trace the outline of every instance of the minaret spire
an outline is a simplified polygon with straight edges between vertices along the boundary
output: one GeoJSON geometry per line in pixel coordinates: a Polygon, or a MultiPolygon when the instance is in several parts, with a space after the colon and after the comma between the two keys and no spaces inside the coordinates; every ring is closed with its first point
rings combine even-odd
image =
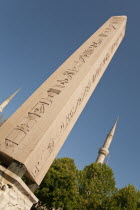
{"type": "Polygon", "coordinates": [[[9,103],[13,98],[19,91],[21,89],[20,87],[17,91],[7,98],[4,102],[0,104],[0,112],[4,111],[3,110],[9,103]]]}
{"type": "Polygon", "coordinates": [[[103,147],[100,148],[98,154],[99,152],[97,159],[96,158],[96,163],[103,163],[105,158],[109,153],[109,147],[112,141],[116,128],[119,117],[118,117],[112,128],[107,136],[105,141],[103,147]]]}

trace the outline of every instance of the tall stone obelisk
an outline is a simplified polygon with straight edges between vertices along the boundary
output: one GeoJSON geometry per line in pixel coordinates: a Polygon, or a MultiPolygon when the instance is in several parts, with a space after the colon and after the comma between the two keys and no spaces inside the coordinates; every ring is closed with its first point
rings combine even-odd
{"type": "Polygon", "coordinates": [[[59,67],[57,71],[53,73],[51,77],[38,88],[32,96],[4,123],[0,129],[0,158],[3,163],[8,166],[8,170],[14,169],[15,165],[9,166],[13,161],[18,161],[14,164],[19,163],[23,165],[21,166],[27,170],[25,175],[39,185],[67,137],[78,118],[99,81],[123,38],[125,33],[126,21],[126,16],[116,16],[111,18],[94,34],[72,55],[59,67]]]}
{"type": "Polygon", "coordinates": [[[113,139],[117,124],[119,118],[118,117],[112,128],[107,136],[103,146],[100,148],[98,153],[99,153],[97,158],[96,163],[103,163],[105,158],[109,153],[109,148],[111,143],[113,139]]]}

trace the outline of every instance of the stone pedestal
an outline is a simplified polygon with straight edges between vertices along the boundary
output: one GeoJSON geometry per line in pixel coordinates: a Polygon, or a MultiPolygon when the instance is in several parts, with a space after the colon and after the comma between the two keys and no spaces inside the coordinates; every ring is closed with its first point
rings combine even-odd
{"type": "Polygon", "coordinates": [[[36,197],[28,187],[19,176],[4,167],[0,165],[0,210],[28,210],[31,208],[33,204],[37,202],[38,200],[36,197]]]}

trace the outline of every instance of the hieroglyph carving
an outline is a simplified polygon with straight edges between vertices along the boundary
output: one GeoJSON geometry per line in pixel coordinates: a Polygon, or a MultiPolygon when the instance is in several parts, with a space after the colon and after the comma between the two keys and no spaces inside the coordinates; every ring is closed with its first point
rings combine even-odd
{"type": "Polygon", "coordinates": [[[24,165],[30,178],[38,184],[40,183],[67,137],[83,109],[103,74],[106,68],[125,34],[126,18],[125,16],[112,17],[93,35],[65,62],[58,69],[48,80],[44,82],[26,102],[18,109],[14,115],[9,118],[3,126],[3,131],[1,126],[0,139],[0,157],[5,158],[7,162],[14,160],[18,161],[24,165]]]}
{"type": "Polygon", "coordinates": [[[92,77],[91,78],[88,82],[84,89],[82,90],[81,94],[77,99],[77,100],[71,109],[72,110],[68,113],[67,114],[64,121],[60,123],[60,127],[54,136],[53,140],[52,142],[52,138],[47,146],[42,150],[40,157],[37,164],[32,172],[32,174],[35,178],[36,177],[40,170],[43,166],[43,164],[47,159],[49,155],[53,150],[58,143],[57,138],[64,132],[67,127],[78,109],[82,103],[84,99],[87,95],[92,86],[97,78],[102,72],[102,70],[104,66],[110,57],[111,54],[113,53],[114,47],[117,47],[119,43],[119,42],[124,35],[124,31],[122,31],[120,35],[117,39],[113,44],[109,50],[106,54],[99,66],[96,70],[92,77]],[[50,145],[52,145],[51,150],[50,149],[50,145]],[[49,154],[48,152],[47,154],[47,150],[49,150],[49,154]]]}
{"type": "MultiPolygon", "coordinates": [[[[56,83],[46,91],[46,96],[43,96],[45,97],[39,99],[39,100],[31,109],[23,119],[17,127],[13,129],[13,130],[5,139],[5,143],[6,147],[10,147],[13,145],[18,145],[33,127],[35,124],[41,117],[45,112],[46,109],[53,103],[53,99],[55,96],[60,94],[66,86],[73,78],[79,71],[81,67],[85,64],[87,59],[92,55],[92,53],[96,51],[99,46],[103,43],[108,36],[111,31],[115,31],[118,23],[120,23],[120,21],[123,21],[123,17],[112,17],[111,21],[110,19],[110,24],[105,28],[103,32],[99,34],[95,41],[90,44],[88,48],[83,51],[79,56],[79,59],[74,61],[74,62],[71,67],[70,69],[70,67],[63,72],[61,76],[60,74],[60,79],[57,79],[56,83]]],[[[83,94],[84,95],[79,97],[78,101],[76,103],[75,107],[72,108],[71,112],[66,118],[66,122],[63,122],[61,126],[61,130],[68,125],[69,118],[71,118],[82,101],[82,99],[86,94],[87,90],[91,87],[90,86],[94,81],[100,72],[102,67],[107,59],[108,55],[109,56],[108,52],[107,54],[103,61],[100,65],[96,72],[93,76],[92,81],[89,81],[89,83],[85,89],[83,94]]],[[[117,40],[113,45],[111,50],[113,50],[114,46],[117,45],[117,40]]],[[[118,40],[119,42],[119,37],[118,40]]]]}

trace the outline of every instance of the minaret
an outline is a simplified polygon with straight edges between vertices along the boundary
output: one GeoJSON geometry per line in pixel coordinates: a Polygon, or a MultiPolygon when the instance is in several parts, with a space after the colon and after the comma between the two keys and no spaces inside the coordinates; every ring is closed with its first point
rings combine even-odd
{"type": "Polygon", "coordinates": [[[16,92],[9,97],[1,104],[0,105],[0,112],[4,111],[3,110],[9,103],[18,92],[20,90],[19,88],[16,92]]]}
{"type": "Polygon", "coordinates": [[[105,141],[103,147],[100,148],[98,154],[99,152],[97,159],[96,158],[96,163],[103,163],[105,158],[109,153],[109,147],[112,141],[115,131],[117,124],[119,118],[118,117],[112,128],[107,136],[105,141]]]}

